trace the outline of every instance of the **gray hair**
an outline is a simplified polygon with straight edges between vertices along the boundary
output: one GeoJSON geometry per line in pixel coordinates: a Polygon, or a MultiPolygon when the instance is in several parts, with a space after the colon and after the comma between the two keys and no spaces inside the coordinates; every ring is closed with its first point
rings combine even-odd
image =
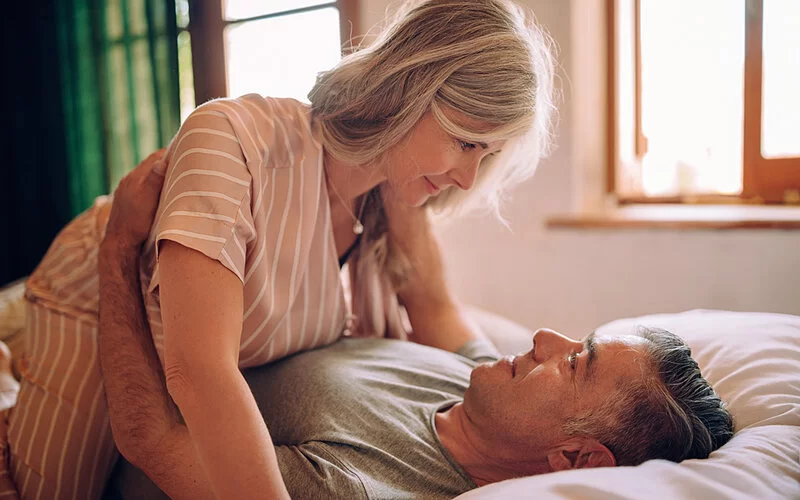
{"type": "Polygon", "coordinates": [[[568,435],[583,435],[593,437],[605,445],[615,456],[617,465],[636,465],[651,459],[662,459],[678,462],[687,459],[704,458],[727,442],[733,435],[733,419],[725,404],[702,375],[688,345],[677,335],[663,329],[639,327],[637,334],[647,340],[646,355],[654,377],[644,377],[644,382],[633,386],[629,383],[616,387],[616,394],[607,399],[616,403],[589,414],[572,419],[566,423],[565,430],[568,435]]]}
{"type": "MultiPolygon", "coordinates": [[[[551,41],[526,12],[508,0],[412,0],[405,5],[371,45],[345,56],[335,68],[320,74],[309,95],[314,123],[318,127],[327,153],[340,160],[361,165],[380,160],[387,150],[404,138],[426,112],[431,111],[446,132],[463,140],[478,142],[507,141],[501,153],[485,159],[472,190],[465,192],[451,187],[427,203],[435,214],[442,216],[458,215],[481,209],[488,209],[500,217],[500,204],[509,189],[532,175],[540,159],[548,152],[551,141],[551,119],[554,109],[554,65],[551,41]],[[447,118],[444,109],[453,109],[474,120],[490,125],[489,130],[470,130],[447,118]]],[[[386,228],[381,204],[368,203],[365,218],[366,230],[386,228]]],[[[382,246],[377,252],[383,255],[397,255],[388,245],[385,236],[373,232],[370,236],[371,247],[382,246]]],[[[396,268],[394,274],[404,274],[396,268]]]]}

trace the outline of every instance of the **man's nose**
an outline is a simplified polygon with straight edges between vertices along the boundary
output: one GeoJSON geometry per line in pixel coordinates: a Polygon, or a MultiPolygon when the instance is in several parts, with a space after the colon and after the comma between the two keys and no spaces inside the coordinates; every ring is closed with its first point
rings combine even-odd
{"type": "Polygon", "coordinates": [[[533,352],[534,360],[540,363],[545,361],[555,356],[565,356],[574,350],[580,343],[553,330],[544,328],[536,331],[533,338],[533,352]]]}
{"type": "Polygon", "coordinates": [[[480,162],[476,160],[466,168],[462,169],[454,169],[449,172],[450,177],[457,186],[463,190],[467,190],[471,189],[475,182],[480,162]]]}

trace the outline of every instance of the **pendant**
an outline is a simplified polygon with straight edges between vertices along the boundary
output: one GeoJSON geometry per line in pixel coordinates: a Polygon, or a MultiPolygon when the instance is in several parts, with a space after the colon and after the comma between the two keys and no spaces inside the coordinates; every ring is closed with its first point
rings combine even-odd
{"type": "Polygon", "coordinates": [[[364,230],[364,226],[363,225],[360,221],[356,220],[352,228],[354,234],[358,235],[362,234],[364,230]]]}

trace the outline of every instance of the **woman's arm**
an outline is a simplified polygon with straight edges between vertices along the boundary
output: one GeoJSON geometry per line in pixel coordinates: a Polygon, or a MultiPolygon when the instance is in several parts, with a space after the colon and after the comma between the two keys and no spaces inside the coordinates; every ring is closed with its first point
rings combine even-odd
{"type": "Polygon", "coordinates": [[[138,277],[139,253],[153,219],[163,177],[163,167],[152,156],[122,181],[117,191],[99,258],[101,286],[100,323],[100,356],[114,436],[123,455],[152,478],[160,488],[173,498],[207,498],[216,495],[225,498],[271,497],[288,496],[278,469],[274,449],[261,416],[236,366],[241,318],[242,287],[235,275],[211,259],[171,241],[163,242],[161,259],[164,324],[175,340],[167,342],[168,376],[163,378],[145,318],[138,277]],[[168,394],[168,388],[182,409],[190,429],[180,424],[168,394]]]}
{"type": "Polygon", "coordinates": [[[243,289],[241,281],[220,263],[175,242],[164,239],[161,243],[159,265],[161,275],[160,294],[165,339],[166,385],[170,394],[180,409],[201,462],[215,494],[221,498],[288,498],[288,493],[282,479],[271,438],[253,397],[238,367],[238,357],[243,318],[243,289]]]}
{"type": "Polygon", "coordinates": [[[167,392],[162,370],[158,360],[145,318],[138,277],[139,248],[130,246],[111,238],[106,238],[101,248],[99,260],[100,290],[99,354],[112,430],[117,446],[124,457],[148,475],[170,498],[181,499],[213,498],[211,487],[203,472],[187,430],[180,422],[167,392]]]}
{"type": "Polygon", "coordinates": [[[167,392],[163,375],[145,318],[144,306],[140,291],[138,265],[141,246],[149,232],[163,181],[163,163],[159,162],[162,151],[148,157],[136,170],[123,179],[116,191],[105,237],[100,247],[98,267],[100,282],[99,358],[103,377],[112,430],[117,445],[123,456],[146,473],[172,498],[209,498],[213,497],[185,427],[181,424],[167,392]]]}
{"type": "Polygon", "coordinates": [[[409,273],[406,280],[397,292],[399,301],[406,309],[412,328],[411,340],[423,344],[454,352],[468,342],[485,336],[468,317],[447,285],[444,266],[440,248],[425,208],[405,206],[402,202],[394,200],[390,192],[385,189],[382,195],[389,222],[390,237],[410,261],[409,273]]]}
{"type": "Polygon", "coordinates": [[[244,99],[213,100],[200,106],[186,119],[170,145],[166,182],[151,237],[157,250],[157,268],[147,288],[159,294],[163,342],[163,360],[168,392],[179,408],[203,470],[215,495],[224,498],[277,497],[286,495],[272,443],[264,421],[238,368],[243,321],[243,284],[247,262],[246,248],[257,241],[253,196],[261,187],[258,183],[265,174],[254,159],[264,144],[254,138],[271,137],[272,120],[243,119],[261,105],[260,101],[244,99]],[[251,167],[259,178],[253,179],[251,167]]]}

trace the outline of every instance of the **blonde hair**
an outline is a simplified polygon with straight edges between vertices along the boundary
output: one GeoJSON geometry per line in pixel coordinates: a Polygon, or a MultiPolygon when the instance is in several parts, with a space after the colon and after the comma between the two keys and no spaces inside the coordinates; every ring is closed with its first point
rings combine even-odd
{"type": "MultiPolygon", "coordinates": [[[[523,10],[508,0],[413,0],[406,3],[372,44],[346,56],[331,70],[320,74],[309,96],[314,122],[319,129],[326,152],[339,160],[361,165],[380,160],[384,153],[408,134],[426,112],[431,111],[446,132],[465,141],[486,142],[507,139],[503,152],[485,159],[472,189],[467,192],[450,188],[427,203],[435,214],[450,216],[488,208],[499,216],[500,204],[507,190],[532,175],[539,161],[548,152],[553,101],[554,66],[550,40],[523,10]],[[481,131],[467,129],[447,117],[445,109],[451,109],[490,127],[481,131]]],[[[376,203],[368,203],[365,227],[386,231],[383,213],[379,198],[376,203]]],[[[368,240],[375,243],[382,235],[373,233],[368,240]]]]}

